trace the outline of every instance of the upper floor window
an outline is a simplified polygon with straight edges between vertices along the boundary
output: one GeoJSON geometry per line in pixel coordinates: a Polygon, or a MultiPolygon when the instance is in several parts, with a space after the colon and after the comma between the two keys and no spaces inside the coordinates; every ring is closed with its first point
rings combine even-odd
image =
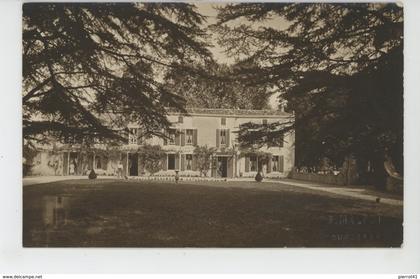
{"type": "Polygon", "coordinates": [[[227,118],[223,117],[221,119],[221,125],[224,126],[226,125],[226,119],[227,118]]]}
{"type": "Polygon", "coordinates": [[[263,125],[267,125],[268,123],[267,119],[263,119],[262,121],[263,125]]]}
{"type": "Polygon", "coordinates": [[[138,142],[138,129],[136,128],[129,128],[128,140],[128,144],[132,144],[136,145],[138,142]]]}
{"type": "Polygon", "coordinates": [[[227,130],[220,130],[220,145],[223,146],[227,145],[227,130]]]}
{"type": "Polygon", "coordinates": [[[230,143],[229,137],[230,139],[230,134],[229,129],[216,129],[216,147],[229,147],[230,143]]]}
{"type": "Polygon", "coordinates": [[[103,138],[100,138],[96,137],[93,139],[93,143],[96,144],[100,144],[104,143],[104,142],[103,138]]]}
{"type": "Polygon", "coordinates": [[[186,132],[185,144],[188,145],[193,145],[193,130],[191,129],[187,129],[186,132]]]}
{"type": "MultiPolygon", "coordinates": [[[[88,143],[89,142],[89,138],[84,137],[80,135],[67,135],[66,137],[65,135],[64,142],[66,144],[77,144],[88,143]]],[[[91,138],[91,140],[93,144],[93,140],[91,138]]]]}
{"type": "Polygon", "coordinates": [[[183,116],[179,116],[178,119],[178,123],[183,123],[183,116]]]}
{"type": "Polygon", "coordinates": [[[64,143],[67,144],[73,144],[75,143],[75,139],[73,135],[66,135],[64,139],[64,143]]]}
{"type": "Polygon", "coordinates": [[[284,134],[281,134],[279,137],[278,141],[278,145],[279,147],[283,147],[284,145],[284,134]]]}
{"type": "Polygon", "coordinates": [[[175,129],[170,129],[168,133],[168,138],[169,136],[168,143],[170,145],[175,145],[175,141],[176,133],[175,129]]]}

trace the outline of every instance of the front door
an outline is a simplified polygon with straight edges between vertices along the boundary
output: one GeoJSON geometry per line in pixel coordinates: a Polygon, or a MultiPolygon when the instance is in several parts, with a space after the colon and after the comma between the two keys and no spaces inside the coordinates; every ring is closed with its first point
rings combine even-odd
{"type": "Polygon", "coordinates": [[[218,176],[223,177],[227,177],[227,157],[218,157],[218,166],[217,170],[218,176]]]}
{"type": "Polygon", "coordinates": [[[175,154],[168,154],[167,167],[168,170],[175,170],[176,168],[176,158],[175,154]]]}
{"type": "Polygon", "coordinates": [[[128,157],[129,165],[129,176],[138,176],[138,154],[136,153],[129,153],[129,159],[128,157]]]}

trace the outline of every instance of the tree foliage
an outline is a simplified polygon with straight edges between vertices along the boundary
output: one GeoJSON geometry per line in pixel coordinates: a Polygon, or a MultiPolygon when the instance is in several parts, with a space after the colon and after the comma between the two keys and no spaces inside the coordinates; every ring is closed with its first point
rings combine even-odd
{"type": "Polygon", "coordinates": [[[147,144],[139,148],[138,152],[140,161],[144,166],[144,168],[152,174],[156,173],[157,172],[161,169],[161,164],[162,160],[166,155],[165,151],[158,145],[151,145],[147,144]]]}
{"type": "Polygon", "coordinates": [[[295,121],[293,116],[283,118],[282,122],[277,122],[269,123],[261,125],[260,123],[251,122],[247,122],[240,125],[240,128],[237,132],[238,136],[237,140],[241,148],[252,148],[256,147],[260,148],[265,146],[270,147],[282,146],[285,142],[285,135],[288,133],[293,133],[295,121]]]}
{"type": "Polygon", "coordinates": [[[195,155],[197,169],[199,170],[201,175],[206,176],[211,167],[212,162],[211,160],[211,156],[216,152],[216,148],[208,147],[207,145],[205,146],[196,146],[194,150],[194,157],[195,155]]]}
{"type": "Polygon", "coordinates": [[[205,34],[201,27],[205,18],[197,13],[194,5],[181,3],[24,3],[23,11],[23,136],[28,139],[52,134],[59,137],[74,134],[86,137],[118,138],[119,134],[113,128],[124,125],[129,121],[138,122],[146,132],[155,134],[169,124],[165,115],[166,107],[174,107],[182,111],[184,107],[184,99],[167,90],[162,83],[163,74],[170,69],[185,73],[196,71],[187,66],[193,61],[198,66],[211,59],[205,43],[205,34]]]}
{"type": "Polygon", "coordinates": [[[185,98],[187,107],[212,108],[247,109],[266,109],[268,106],[268,100],[272,93],[270,86],[266,84],[255,86],[244,85],[232,76],[235,70],[234,66],[212,62],[206,65],[206,75],[187,75],[175,70],[169,71],[165,79],[168,89],[174,93],[185,98]]]}
{"type": "MultiPolygon", "coordinates": [[[[298,165],[313,165],[326,156],[337,162],[343,159],[346,154],[355,154],[359,162],[372,162],[376,171],[382,170],[384,153],[389,152],[402,172],[403,109],[403,9],[394,3],[314,4],[248,3],[245,4],[231,4],[221,8],[218,16],[219,20],[217,27],[220,33],[219,43],[224,45],[228,53],[239,57],[238,64],[237,78],[245,84],[272,84],[278,88],[287,103],[287,110],[295,112],[296,120],[292,127],[296,129],[296,157],[298,165]],[[282,28],[271,27],[269,24],[255,28],[257,22],[272,22],[277,19],[282,28]],[[246,67],[251,64],[258,67],[246,67]]],[[[280,134],[289,128],[279,124],[279,128],[257,134],[267,127],[251,130],[253,140],[264,142],[267,134],[280,134]]]]}

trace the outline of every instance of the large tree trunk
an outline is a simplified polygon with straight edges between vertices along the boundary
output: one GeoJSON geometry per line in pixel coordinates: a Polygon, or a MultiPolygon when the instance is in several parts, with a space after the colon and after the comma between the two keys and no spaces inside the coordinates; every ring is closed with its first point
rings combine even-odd
{"type": "Polygon", "coordinates": [[[372,160],[372,166],[373,170],[372,175],[372,183],[377,189],[384,190],[386,185],[386,179],[387,175],[384,166],[384,162],[385,158],[383,153],[379,153],[375,154],[372,160]]]}

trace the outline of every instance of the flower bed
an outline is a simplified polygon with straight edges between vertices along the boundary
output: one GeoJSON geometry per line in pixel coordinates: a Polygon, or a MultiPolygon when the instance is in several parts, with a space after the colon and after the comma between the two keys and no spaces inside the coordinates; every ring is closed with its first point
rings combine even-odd
{"type": "Polygon", "coordinates": [[[290,172],[289,177],[293,179],[302,180],[321,183],[327,184],[340,185],[346,185],[346,181],[344,175],[340,174],[334,175],[336,174],[326,174],[308,173],[304,173],[294,171],[290,172]]]}
{"type": "MultiPolygon", "coordinates": [[[[173,176],[164,176],[160,175],[162,176],[135,176],[129,177],[129,179],[136,180],[158,181],[175,181],[175,177],[173,176]]],[[[226,181],[226,179],[224,178],[203,177],[180,177],[179,181],[226,181]]]]}

